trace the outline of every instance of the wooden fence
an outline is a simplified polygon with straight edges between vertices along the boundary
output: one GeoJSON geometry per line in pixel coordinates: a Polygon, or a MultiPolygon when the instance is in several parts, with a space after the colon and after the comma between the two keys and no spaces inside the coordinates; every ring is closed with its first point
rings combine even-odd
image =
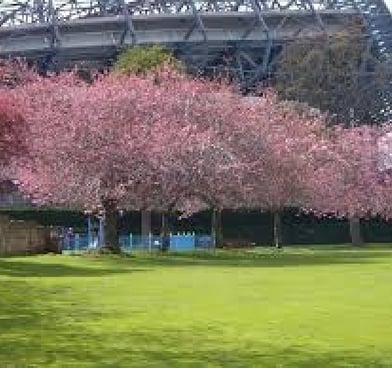
{"type": "Polygon", "coordinates": [[[50,229],[42,226],[33,221],[11,220],[8,216],[0,215],[0,256],[5,255],[17,255],[41,253],[58,250],[57,249],[56,243],[51,237],[50,229]]]}

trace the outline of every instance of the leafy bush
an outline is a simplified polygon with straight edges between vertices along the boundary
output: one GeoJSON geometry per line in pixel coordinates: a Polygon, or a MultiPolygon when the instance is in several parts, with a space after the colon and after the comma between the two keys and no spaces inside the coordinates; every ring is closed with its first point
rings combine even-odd
{"type": "Polygon", "coordinates": [[[134,47],[125,49],[119,56],[114,65],[114,70],[124,73],[131,74],[145,74],[163,65],[168,65],[179,71],[183,71],[183,66],[181,62],[175,58],[169,50],[162,46],[158,45],[151,45],[147,46],[134,46],[134,47]]]}

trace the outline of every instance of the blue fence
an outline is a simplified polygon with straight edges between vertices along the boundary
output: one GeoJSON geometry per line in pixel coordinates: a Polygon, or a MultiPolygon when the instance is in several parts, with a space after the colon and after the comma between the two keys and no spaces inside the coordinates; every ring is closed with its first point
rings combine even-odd
{"type": "MultiPolygon", "coordinates": [[[[197,235],[193,233],[178,233],[169,235],[169,249],[175,251],[190,251],[198,249],[210,249],[213,245],[213,238],[209,235],[197,235]]],[[[163,237],[151,234],[147,236],[128,234],[126,235],[120,235],[119,242],[121,247],[124,252],[130,252],[134,250],[143,250],[150,251],[162,249],[163,237]]],[[[60,244],[62,251],[83,251],[83,250],[99,248],[100,241],[99,236],[92,235],[88,235],[88,233],[76,233],[63,238],[60,244]]]]}

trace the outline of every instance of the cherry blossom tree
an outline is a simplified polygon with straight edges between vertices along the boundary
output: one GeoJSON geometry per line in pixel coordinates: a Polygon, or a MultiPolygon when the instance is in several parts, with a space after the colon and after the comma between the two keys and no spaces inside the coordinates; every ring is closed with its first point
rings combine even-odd
{"type": "Polygon", "coordinates": [[[23,117],[19,112],[19,107],[16,100],[5,91],[0,91],[0,165],[2,169],[1,175],[2,179],[10,179],[16,164],[21,159],[28,153],[27,144],[28,132],[28,128],[23,117]]]}
{"type": "Polygon", "coordinates": [[[161,162],[161,167],[166,168],[165,184],[161,186],[167,189],[166,195],[160,194],[159,198],[165,198],[164,203],[168,204],[186,200],[191,196],[200,200],[186,201],[188,213],[200,209],[201,201],[213,210],[213,230],[220,244],[219,216],[222,209],[255,208],[272,211],[274,215],[274,233],[276,246],[280,246],[280,213],[285,206],[298,206],[304,203],[307,193],[305,182],[315,159],[318,145],[325,132],[325,117],[316,110],[304,105],[279,101],[273,93],[268,93],[262,97],[241,97],[227,85],[208,84],[208,88],[201,86],[201,81],[189,81],[184,84],[176,85],[170,94],[174,96],[176,103],[174,109],[179,109],[180,121],[188,127],[193,141],[179,140],[169,145],[170,158],[165,160],[167,164],[161,162]]]}
{"type": "Polygon", "coordinates": [[[373,211],[390,221],[392,212],[392,124],[390,123],[379,127],[374,127],[373,129],[377,138],[377,166],[378,170],[377,175],[377,181],[373,186],[375,190],[372,197],[373,211]]]}
{"type": "Polygon", "coordinates": [[[108,247],[118,250],[117,209],[167,209],[178,200],[197,193],[212,201],[218,201],[212,192],[223,194],[221,181],[216,179],[219,165],[225,157],[218,148],[214,124],[223,125],[227,116],[216,118],[217,114],[205,105],[216,92],[225,89],[212,83],[198,81],[163,68],[158,76],[141,76],[112,74],[98,77],[90,84],[80,80],[75,72],[47,78],[39,78],[15,89],[14,94],[20,103],[32,131],[30,140],[32,155],[27,165],[19,170],[21,188],[39,203],[71,206],[80,209],[94,209],[102,206],[106,214],[106,231],[108,247]]]}
{"type": "Polygon", "coordinates": [[[151,197],[152,201],[151,206],[162,210],[162,234],[165,239],[168,231],[166,218],[167,213],[177,209],[189,215],[202,209],[210,208],[212,210],[213,226],[213,237],[219,246],[222,240],[219,222],[214,220],[225,206],[235,184],[235,178],[230,170],[234,162],[229,145],[231,129],[236,118],[240,98],[228,84],[199,80],[172,72],[165,76],[160,76],[159,80],[164,80],[160,85],[166,92],[165,107],[171,126],[175,128],[175,136],[166,136],[171,140],[163,144],[164,148],[157,163],[160,168],[159,185],[155,196],[151,197]]]}
{"type": "Polygon", "coordinates": [[[0,60],[0,89],[11,89],[16,87],[36,80],[39,76],[35,69],[29,66],[27,63],[20,59],[10,59],[8,60],[0,60]]]}
{"type": "Polygon", "coordinates": [[[305,202],[308,195],[308,188],[306,184],[312,168],[317,157],[316,153],[325,133],[325,118],[319,111],[298,103],[279,101],[274,93],[270,92],[262,97],[251,97],[244,100],[247,110],[244,114],[247,118],[242,120],[243,132],[237,148],[243,170],[242,179],[243,202],[238,204],[248,208],[253,208],[270,211],[273,215],[274,242],[276,247],[281,247],[281,212],[286,207],[299,207],[305,202]]]}
{"type": "Polygon", "coordinates": [[[359,225],[361,218],[379,214],[382,210],[382,197],[383,187],[380,169],[380,159],[378,142],[379,132],[377,127],[363,125],[346,129],[339,127],[330,130],[329,141],[325,142],[323,154],[319,165],[314,167],[314,173],[308,179],[309,190],[312,194],[309,206],[315,212],[336,215],[340,217],[346,217],[350,219],[350,228],[353,245],[361,245],[363,241],[359,225]]]}
{"type": "Polygon", "coordinates": [[[32,149],[32,157],[29,163],[19,174],[23,189],[27,192],[39,203],[63,205],[84,209],[103,207],[106,214],[106,235],[108,246],[118,251],[117,208],[140,209],[154,184],[154,159],[167,135],[174,134],[162,111],[161,104],[163,100],[162,91],[148,78],[114,75],[102,76],[90,85],[79,80],[75,74],[71,73],[33,82],[15,90],[15,95],[20,101],[24,101],[24,113],[32,131],[30,142],[32,149]]]}
{"type": "Polygon", "coordinates": [[[316,158],[317,148],[325,134],[325,117],[319,112],[304,105],[279,101],[273,93],[269,93],[262,97],[241,97],[227,85],[217,85],[209,84],[207,89],[200,86],[201,81],[190,81],[177,86],[169,93],[175,97],[174,109],[181,110],[176,114],[182,118],[178,121],[187,126],[192,141],[181,139],[168,145],[169,155],[161,165],[165,170],[165,184],[160,186],[166,189],[165,195],[159,194],[159,198],[164,198],[164,204],[186,202],[188,213],[201,209],[201,202],[213,209],[213,234],[216,234],[218,245],[221,241],[219,226],[219,216],[222,209],[254,208],[273,211],[275,246],[281,245],[280,213],[285,206],[301,206],[306,199],[308,187],[305,183],[316,158]],[[195,200],[189,201],[192,196],[195,200]]]}
{"type": "Polygon", "coordinates": [[[29,127],[26,123],[22,112],[20,102],[12,96],[11,89],[34,80],[38,77],[38,74],[24,62],[18,59],[13,59],[9,60],[0,60],[0,154],[1,176],[1,180],[11,180],[15,179],[15,175],[16,165],[21,165],[21,161],[28,153],[28,149],[29,127]]]}
{"type": "Polygon", "coordinates": [[[304,105],[278,101],[275,95],[269,93],[262,97],[247,98],[239,96],[228,84],[194,79],[164,67],[150,75],[142,76],[114,74],[99,76],[90,84],[80,80],[75,72],[47,78],[38,77],[14,89],[13,93],[31,129],[31,154],[27,163],[18,173],[22,188],[39,203],[64,205],[82,209],[104,208],[106,215],[107,246],[118,251],[117,209],[121,208],[138,210],[157,209],[163,212],[163,234],[168,233],[164,214],[174,209],[192,213],[206,207],[213,209],[213,231],[220,244],[219,215],[223,208],[256,208],[274,212],[275,246],[280,246],[280,211],[287,206],[301,206],[307,198],[309,187],[304,184],[316,166],[317,154],[325,133],[324,116],[304,105]]]}

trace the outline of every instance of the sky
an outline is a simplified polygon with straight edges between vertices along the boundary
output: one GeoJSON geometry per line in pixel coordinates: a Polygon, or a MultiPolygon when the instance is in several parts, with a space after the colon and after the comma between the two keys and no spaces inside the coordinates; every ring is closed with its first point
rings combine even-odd
{"type": "Polygon", "coordinates": [[[388,7],[389,5],[389,8],[392,12],[392,0],[385,0],[387,5],[388,7]]]}

